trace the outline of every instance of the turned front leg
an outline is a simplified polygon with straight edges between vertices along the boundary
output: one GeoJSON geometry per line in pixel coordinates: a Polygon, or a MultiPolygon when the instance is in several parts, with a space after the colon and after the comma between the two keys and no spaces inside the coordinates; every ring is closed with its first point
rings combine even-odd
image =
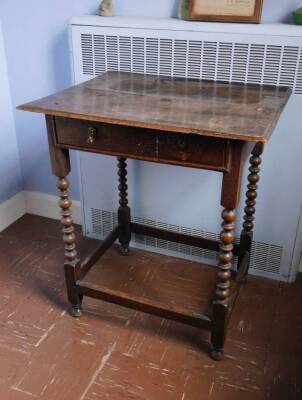
{"type": "Polygon", "coordinates": [[[81,314],[81,308],[82,296],[78,294],[76,286],[77,274],[80,268],[80,263],[77,257],[77,253],[76,249],[75,240],[74,224],[72,218],[71,207],[72,203],[69,197],[69,183],[66,177],[70,171],[70,164],[69,151],[58,146],[56,142],[56,128],[55,117],[46,115],[46,120],[48,136],[50,160],[51,162],[52,173],[59,178],[57,185],[60,192],[59,206],[61,210],[62,219],[61,219],[64,244],[65,244],[65,260],[64,267],[68,299],[71,305],[71,312],[74,317],[79,317],[81,314]]]}
{"type": "Polygon", "coordinates": [[[222,217],[222,229],[220,237],[220,245],[219,260],[217,276],[215,295],[213,303],[212,326],[211,336],[212,348],[212,358],[220,361],[223,357],[223,350],[226,337],[227,327],[229,316],[231,289],[231,272],[233,257],[234,237],[234,227],[236,216],[235,210],[239,202],[243,162],[244,143],[237,141],[233,141],[229,149],[231,152],[231,163],[229,171],[224,173],[223,177],[221,199],[221,204],[223,208],[222,217]]]}
{"type": "Polygon", "coordinates": [[[128,200],[127,169],[127,164],[125,158],[118,158],[118,164],[119,186],[119,204],[120,206],[118,210],[118,221],[120,229],[119,238],[120,245],[120,250],[122,255],[127,255],[129,252],[129,245],[131,238],[131,214],[130,209],[128,206],[128,200]]]}
{"type": "Polygon", "coordinates": [[[63,238],[65,246],[65,260],[64,267],[68,298],[71,305],[71,314],[75,317],[81,317],[81,308],[82,296],[78,294],[76,287],[77,272],[80,267],[77,255],[75,240],[76,240],[75,234],[74,223],[72,217],[71,208],[72,202],[69,198],[69,194],[68,190],[69,186],[69,181],[65,177],[59,178],[57,186],[60,192],[59,206],[61,209],[62,220],[61,218],[63,238]]]}
{"type": "Polygon", "coordinates": [[[234,230],[234,224],[236,216],[234,209],[225,209],[222,213],[223,222],[222,225],[222,231],[220,237],[220,244],[219,261],[216,286],[215,297],[213,305],[213,324],[211,342],[212,340],[212,357],[216,360],[221,360],[223,357],[223,350],[226,333],[231,283],[231,272],[233,256],[234,230]]]}
{"type": "Polygon", "coordinates": [[[264,146],[262,143],[257,143],[253,150],[249,161],[250,163],[248,179],[249,182],[247,186],[246,199],[246,203],[243,227],[241,234],[240,241],[240,245],[238,259],[238,265],[241,265],[241,261],[247,252],[248,254],[248,265],[242,279],[245,280],[249,269],[250,259],[253,237],[254,221],[255,217],[254,217],[256,210],[255,206],[256,206],[258,183],[260,179],[260,166],[262,161],[261,156],[263,152],[264,146]]]}

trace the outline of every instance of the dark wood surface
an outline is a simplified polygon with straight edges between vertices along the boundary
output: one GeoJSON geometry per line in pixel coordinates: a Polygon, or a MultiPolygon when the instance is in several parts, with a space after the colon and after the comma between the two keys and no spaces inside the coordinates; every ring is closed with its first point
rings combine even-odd
{"type": "MultiPolygon", "coordinates": [[[[75,400],[123,399],[148,400],[300,400],[302,389],[302,315],[301,311],[302,293],[302,279],[291,285],[276,282],[269,280],[251,277],[237,300],[229,327],[225,361],[218,363],[210,360],[205,350],[208,345],[208,333],[197,329],[88,298],[83,303],[84,313],[80,320],[71,319],[66,310],[66,292],[62,264],[64,260],[64,245],[60,239],[60,222],[27,215],[0,234],[1,327],[0,332],[0,398],[4,400],[54,399],[75,400]]],[[[97,281],[105,279],[119,286],[117,270],[127,279],[120,279],[120,289],[129,290],[136,287],[137,295],[156,296],[157,290],[162,299],[169,299],[174,287],[182,282],[183,289],[176,300],[179,305],[186,305],[188,297],[197,306],[201,296],[198,286],[187,272],[191,269],[197,272],[192,277],[197,277],[199,264],[139,251],[134,270],[126,259],[119,268],[120,255],[112,248],[104,257],[105,272],[100,267],[93,270],[97,281]],[[180,272],[174,280],[170,281],[172,268],[180,272]],[[141,269],[149,272],[143,281],[141,269]],[[194,296],[188,296],[189,290],[193,290],[194,296]],[[139,287],[135,282],[144,282],[139,287]]],[[[78,234],[77,247],[82,254],[87,254],[97,245],[96,241],[80,238],[78,234]]],[[[214,286],[211,279],[208,283],[208,291],[214,286]]]]}
{"type": "Polygon", "coordinates": [[[268,140],[291,93],[290,88],[249,85],[192,80],[113,72],[111,72],[46,98],[19,107],[20,110],[31,111],[51,115],[95,121],[113,124],[139,127],[181,133],[192,133],[205,136],[217,136],[221,138],[236,139],[247,141],[264,142],[268,140]]]}
{"type": "MultiPolygon", "coordinates": [[[[202,329],[210,330],[212,325],[210,318],[204,314],[200,314],[200,312],[195,312],[184,306],[180,307],[170,306],[168,308],[166,304],[153,299],[149,300],[147,297],[136,296],[132,293],[128,294],[123,291],[113,290],[107,287],[93,283],[87,283],[82,281],[78,283],[79,292],[83,294],[82,295],[105,301],[112,304],[121,305],[128,308],[155,316],[161,317],[166,319],[202,329]]],[[[134,250],[133,254],[137,257],[137,254],[134,250]]]]}

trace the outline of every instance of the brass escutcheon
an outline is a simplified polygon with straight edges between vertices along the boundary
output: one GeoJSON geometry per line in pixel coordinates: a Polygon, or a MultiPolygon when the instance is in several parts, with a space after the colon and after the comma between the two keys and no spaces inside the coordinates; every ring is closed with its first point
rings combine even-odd
{"type": "Polygon", "coordinates": [[[178,139],[177,142],[177,146],[179,149],[184,150],[186,147],[186,141],[183,139],[178,139]]]}
{"type": "Polygon", "coordinates": [[[96,128],[92,127],[90,127],[88,128],[88,132],[87,143],[89,144],[93,144],[95,142],[97,134],[97,132],[96,128]]]}

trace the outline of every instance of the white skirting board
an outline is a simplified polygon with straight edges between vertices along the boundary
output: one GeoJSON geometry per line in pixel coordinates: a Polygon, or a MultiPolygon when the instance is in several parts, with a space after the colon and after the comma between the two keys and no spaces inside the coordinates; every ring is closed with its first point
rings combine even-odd
{"type": "MultiPolygon", "coordinates": [[[[60,218],[60,213],[58,205],[58,197],[38,192],[26,191],[21,191],[10,199],[0,204],[0,232],[7,228],[10,225],[25,214],[27,213],[59,220],[60,218]]],[[[81,209],[80,201],[73,201],[72,212],[75,223],[82,224],[81,209]]],[[[300,271],[302,273],[302,260],[301,258],[300,271]]]]}
{"type": "MultiPolygon", "coordinates": [[[[38,192],[24,191],[25,207],[27,213],[41,216],[59,220],[60,218],[60,210],[58,204],[59,197],[38,192]]],[[[73,219],[76,224],[82,224],[81,211],[80,201],[72,201],[72,213],[73,219]]]]}
{"type": "MultiPolygon", "coordinates": [[[[10,225],[25,214],[27,213],[59,220],[60,218],[60,211],[58,205],[58,197],[38,192],[26,191],[21,191],[10,199],[0,204],[0,232],[7,228],[10,225]]],[[[75,223],[80,224],[82,223],[80,201],[73,201],[72,212],[75,223]]]]}
{"type": "Polygon", "coordinates": [[[0,204],[0,232],[7,228],[10,225],[25,214],[26,210],[24,192],[19,192],[14,196],[6,201],[0,204]]]}

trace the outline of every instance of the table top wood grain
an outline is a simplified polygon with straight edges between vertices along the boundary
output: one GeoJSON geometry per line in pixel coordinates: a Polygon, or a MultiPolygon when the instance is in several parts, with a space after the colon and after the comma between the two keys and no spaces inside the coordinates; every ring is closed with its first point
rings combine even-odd
{"type": "Polygon", "coordinates": [[[18,109],[51,115],[72,118],[167,131],[218,137],[229,139],[258,142],[267,142],[277,123],[283,110],[287,103],[291,94],[291,89],[284,87],[261,86],[257,85],[203,81],[189,79],[164,77],[117,72],[109,72],[103,75],[50,96],[18,107],[18,109]]]}

